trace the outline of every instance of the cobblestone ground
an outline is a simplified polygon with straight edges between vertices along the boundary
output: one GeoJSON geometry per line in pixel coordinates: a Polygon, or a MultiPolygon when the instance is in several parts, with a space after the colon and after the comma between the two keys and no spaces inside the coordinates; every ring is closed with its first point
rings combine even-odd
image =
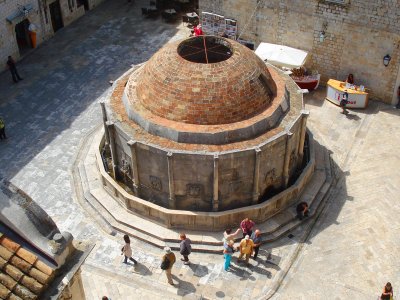
{"type": "Polygon", "coordinates": [[[399,250],[400,245],[398,237],[400,222],[398,217],[400,210],[399,197],[400,176],[398,170],[400,163],[400,157],[397,150],[400,146],[399,123],[400,111],[383,104],[371,103],[368,110],[353,111],[347,117],[339,113],[339,109],[326,102],[320,106],[323,96],[313,95],[314,100],[307,101],[307,107],[311,112],[309,126],[313,128],[319,138],[324,140],[325,145],[334,152],[333,156],[340,170],[344,173],[335,195],[329,202],[307,241],[298,259],[288,274],[274,299],[376,299],[388,280],[396,287],[395,292],[399,289],[400,278],[399,265],[399,250]],[[358,128],[353,127],[358,124],[358,128]]]}
{"type": "MultiPolygon", "coordinates": [[[[76,238],[97,244],[81,270],[88,299],[97,299],[105,293],[113,299],[169,299],[190,298],[217,299],[241,299],[258,298],[267,293],[277,279],[276,275],[290,260],[302,236],[302,226],[293,232],[294,238],[285,238],[265,248],[258,262],[251,261],[250,269],[233,262],[233,272],[222,272],[222,256],[216,255],[192,254],[192,266],[185,266],[178,262],[174,271],[177,288],[167,285],[159,267],[161,250],[133,240],[134,256],[140,263],[137,268],[120,263],[121,236],[111,236],[105,233],[74,199],[70,179],[70,169],[82,139],[101,122],[101,116],[98,102],[109,93],[109,81],[117,78],[133,64],[144,62],[166,42],[189,35],[188,29],[179,24],[166,24],[158,20],[143,20],[138,9],[146,1],[137,1],[134,5],[122,0],[110,0],[60,32],[17,65],[24,81],[14,85],[8,72],[0,74],[0,113],[7,122],[8,141],[0,141],[0,178],[10,181],[31,196],[55,221],[61,230],[70,231],[76,238]]],[[[348,116],[341,115],[338,108],[323,100],[325,90],[307,96],[307,106],[311,111],[309,126],[318,140],[332,150],[338,170],[343,176],[340,186],[303,249],[276,296],[281,299],[374,299],[383,284],[389,280],[397,287],[399,252],[396,234],[400,224],[397,217],[399,210],[399,176],[397,170],[399,163],[398,111],[372,102],[369,109],[353,112],[348,116]]]]}

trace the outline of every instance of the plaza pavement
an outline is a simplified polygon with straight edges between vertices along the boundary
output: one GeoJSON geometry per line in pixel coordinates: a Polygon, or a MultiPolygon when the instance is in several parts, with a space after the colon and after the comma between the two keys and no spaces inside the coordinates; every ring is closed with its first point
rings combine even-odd
{"type": "Polygon", "coordinates": [[[399,281],[399,243],[397,237],[399,226],[399,156],[398,151],[400,144],[398,111],[386,105],[372,102],[367,110],[352,111],[347,117],[339,113],[340,109],[324,100],[325,89],[306,95],[306,106],[311,112],[308,125],[317,140],[332,151],[339,183],[310,235],[305,242],[307,222],[287,237],[265,247],[258,262],[251,261],[252,266],[248,268],[233,263],[234,271],[227,273],[222,270],[222,255],[192,254],[192,266],[185,266],[178,261],[174,270],[177,287],[167,285],[159,267],[161,250],[133,240],[134,256],[140,263],[137,268],[121,264],[121,235],[110,235],[75,198],[71,184],[70,172],[81,143],[102,121],[98,101],[105,98],[110,90],[109,81],[117,78],[133,64],[144,62],[166,42],[187,36],[190,32],[180,24],[166,24],[158,20],[142,20],[139,8],[144,1],[138,1],[134,4],[121,0],[109,0],[60,32],[17,64],[24,81],[14,85],[8,72],[0,74],[0,113],[6,121],[8,140],[0,142],[0,178],[11,182],[26,192],[52,217],[61,230],[70,231],[76,239],[97,244],[81,270],[87,299],[99,299],[104,293],[114,299],[256,299],[268,294],[278,285],[281,273],[295,261],[274,297],[278,299],[375,299],[385,282],[390,280],[397,291],[399,281]]]}
{"type": "Polygon", "coordinates": [[[335,197],[331,198],[313,230],[296,262],[278,291],[275,299],[376,299],[388,280],[394,285],[395,299],[399,299],[398,294],[400,279],[399,263],[400,253],[399,231],[400,223],[400,174],[398,170],[400,166],[400,156],[398,150],[400,146],[399,121],[400,111],[381,103],[372,102],[367,110],[352,111],[347,117],[338,113],[339,109],[326,102],[320,107],[317,101],[323,97],[315,97],[318,99],[307,102],[307,107],[312,112],[309,125],[324,141],[325,146],[333,151],[333,157],[338,166],[344,173],[336,190],[335,197]],[[356,130],[352,128],[355,124],[360,124],[356,130]]]}

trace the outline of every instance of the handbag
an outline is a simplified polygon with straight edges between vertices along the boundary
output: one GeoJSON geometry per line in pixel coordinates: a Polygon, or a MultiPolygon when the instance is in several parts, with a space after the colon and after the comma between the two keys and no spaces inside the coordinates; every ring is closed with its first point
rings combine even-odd
{"type": "Polygon", "coordinates": [[[162,260],[160,268],[163,270],[167,270],[169,268],[170,262],[168,258],[169,257],[165,257],[163,261],[162,260]]]}

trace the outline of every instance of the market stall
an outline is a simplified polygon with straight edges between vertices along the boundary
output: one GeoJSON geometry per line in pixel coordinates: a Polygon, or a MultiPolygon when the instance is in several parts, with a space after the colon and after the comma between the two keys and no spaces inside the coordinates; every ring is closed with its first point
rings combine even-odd
{"type": "Polygon", "coordinates": [[[360,86],[350,85],[340,81],[331,79],[327,83],[327,94],[326,99],[335,104],[339,105],[343,95],[347,90],[348,96],[348,102],[346,107],[351,108],[366,108],[368,104],[368,94],[364,87],[360,86]]]}
{"type": "Polygon", "coordinates": [[[282,67],[286,67],[291,69],[293,68],[297,68],[304,65],[308,54],[307,52],[302,50],[293,48],[286,46],[275,44],[261,42],[254,53],[259,56],[262,60],[266,61],[276,66],[282,67]]]}
{"type": "Polygon", "coordinates": [[[320,74],[308,74],[305,71],[304,65],[308,56],[308,52],[298,49],[282,45],[267,43],[262,42],[257,48],[255,52],[260,58],[269,63],[278,67],[292,70],[291,76],[298,86],[302,89],[314,90],[318,87],[320,78],[320,74]]]}

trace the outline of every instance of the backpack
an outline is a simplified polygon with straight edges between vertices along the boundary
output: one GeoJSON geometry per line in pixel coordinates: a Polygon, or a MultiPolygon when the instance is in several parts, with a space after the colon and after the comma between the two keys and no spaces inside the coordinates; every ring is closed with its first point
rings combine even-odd
{"type": "Polygon", "coordinates": [[[166,270],[168,269],[170,265],[170,261],[169,261],[168,257],[165,257],[163,261],[161,262],[161,266],[160,266],[162,270],[166,270]]]}

